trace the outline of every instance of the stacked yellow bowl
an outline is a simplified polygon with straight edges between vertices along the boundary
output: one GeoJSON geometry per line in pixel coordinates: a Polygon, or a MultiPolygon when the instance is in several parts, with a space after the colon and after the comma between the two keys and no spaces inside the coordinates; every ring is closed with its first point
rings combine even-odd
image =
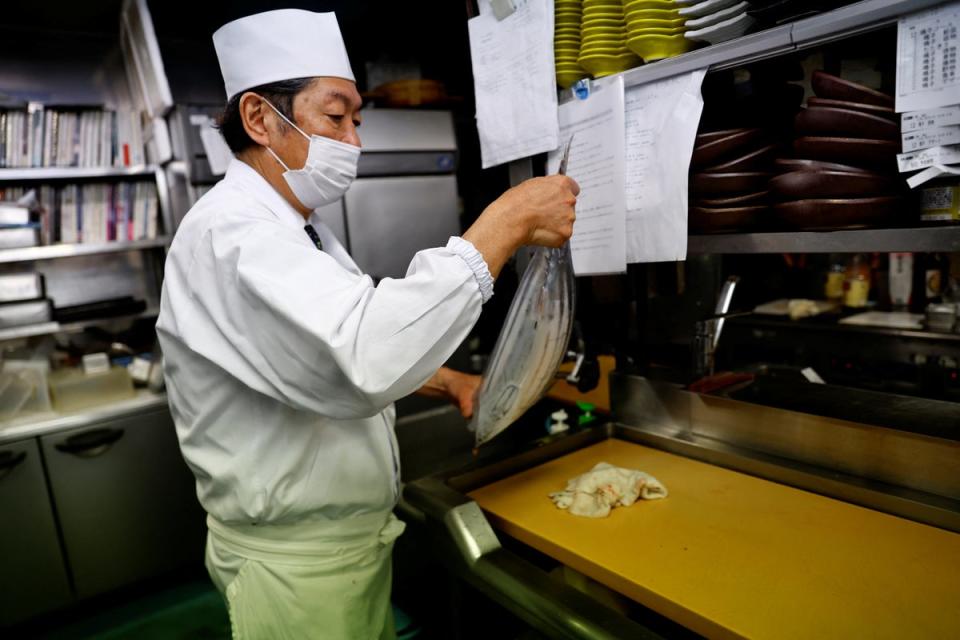
{"type": "Polygon", "coordinates": [[[555,61],[557,81],[560,87],[567,88],[588,75],[586,71],[577,62],[580,52],[581,41],[580,26],[582,18],[582,0],[555,0],[555,61]]]}
{"type": "Polygon", "coordinates": [[[626,47],[627,36],[622,0],[582,0],[581,45],[578,63],[594,77],[601,77],[630,69],[640,63],[640,59],[626,47]]]}
{"type": "Polygon", "coordinates": [[[678,13],[682,7],[671,0],[627,0],[623,6],[627,35],[626,45],[633,52],[642,58],[647,63],[679,55],[693,49],[696,45],[684,37],[686,19],[678,13]]]}

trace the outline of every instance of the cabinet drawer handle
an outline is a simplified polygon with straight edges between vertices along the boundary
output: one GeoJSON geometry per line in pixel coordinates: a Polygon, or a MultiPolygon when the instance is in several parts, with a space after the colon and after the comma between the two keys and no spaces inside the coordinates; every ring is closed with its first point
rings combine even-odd
{"type": "Polygon", "coordinates": [[[121,438],[124,432],[119,429],[104,429],[93,430],[72,436],[62,442],[55,445],[56,449],[63,452],[86,458],[91,458],[104,454],[117,441],[121,438]]]}
{"type": "Polygon", "coordinates": [[[0,451],[0,479],[5,477],[17,466],[25,460],[27,454],[24,452],[15,453],[11,451],[0,451]]]}

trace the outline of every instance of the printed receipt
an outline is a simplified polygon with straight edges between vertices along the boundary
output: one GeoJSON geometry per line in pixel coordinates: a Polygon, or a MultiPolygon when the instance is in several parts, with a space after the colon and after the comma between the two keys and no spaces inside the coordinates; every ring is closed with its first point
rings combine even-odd
{"type": "Polygon", "coordinates": [[[525,0],[512,14],[499,21],[487,2],[481,2],[481,14],[469,20],[468,25],[475,88],[477,125],[481,147],[482,167],[486,168],[555,149],[558,145],[557,97],[554,64],[553,35],[553,3],[548,0],[525,0]]]}
{"type": "Polygon", "coordinates": [[[687,250],[688,170],[703,105],[701,86],[706,70],[699,71],[628,89],[625,95],[625,125],[626,147],[625,163],[626,223],[626,258],[629,263],[685,260],[687,250]]]}
{"type": "MultiPolygon", "coordinates": [[[[593,82],[589,98],[583,99],[575,98],[559,107],[560,140],[565,141],[574,135],[566,174],[576,180],[581,189],[576,208],[577,217],[571,242],[574,270],[577,275],[620,273],[626,269],[624,186],[624,116],[622,75],[605,80],[593,82]]],[[[560,159],[560,149],[548,156],[548,173],[557,173],[560,159]]]]}
{"type": "Polygon", "coordinates": [[[915,14],[901,19],[898,24],[898,49],[896,111],[901,112],[936,108],[960,103],[960,74],[958,70],[960,43],[960,3],[951,3],[943,7],[915,14]]]}

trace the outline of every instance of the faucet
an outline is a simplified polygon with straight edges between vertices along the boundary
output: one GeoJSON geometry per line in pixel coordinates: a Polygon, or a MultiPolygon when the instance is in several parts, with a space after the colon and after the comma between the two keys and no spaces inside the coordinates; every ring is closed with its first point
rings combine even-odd
{"type": "Polygon", "coordinates": [[[564,361],[573,360],[575,364],[571,372],[567,375],[558,372],[557,377],[563,377],[567,383],[577,388],[580,392],[585,393],[597,387],[599,383],[600,373],[599,362],[592,346],[588,345],[579,322],[575,322],[572,337],[577,346],[577,350],[568,350],[564,357],[564,361]]]}
{"type": "Polygon", "coordinates": [[[699,377],[714,374],[715,364],[715,354],[729,311],[736,286],[740,279],[738,276],[730,276],[724,283],[718,298],[713,317],[696,323],[694,343],[694,372],[699,377]]]}

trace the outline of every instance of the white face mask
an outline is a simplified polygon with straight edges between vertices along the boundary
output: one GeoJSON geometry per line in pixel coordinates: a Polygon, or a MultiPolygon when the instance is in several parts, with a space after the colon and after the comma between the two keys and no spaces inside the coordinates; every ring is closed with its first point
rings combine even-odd
{"type": "Polygon", "coordinates": [[[315,209],[339,200],[348,189],[356,177],[358,160],[361,152],[359,147],[317,135],[309,136],[286,117],[272,104],[264,99],[276,113],[308,140],[309,144],[308,152],[304,167],[296,170],[291,170],[271,148],[265,147],[285,169],[283,176],[291,190],[304,207],[315,209]]]}

